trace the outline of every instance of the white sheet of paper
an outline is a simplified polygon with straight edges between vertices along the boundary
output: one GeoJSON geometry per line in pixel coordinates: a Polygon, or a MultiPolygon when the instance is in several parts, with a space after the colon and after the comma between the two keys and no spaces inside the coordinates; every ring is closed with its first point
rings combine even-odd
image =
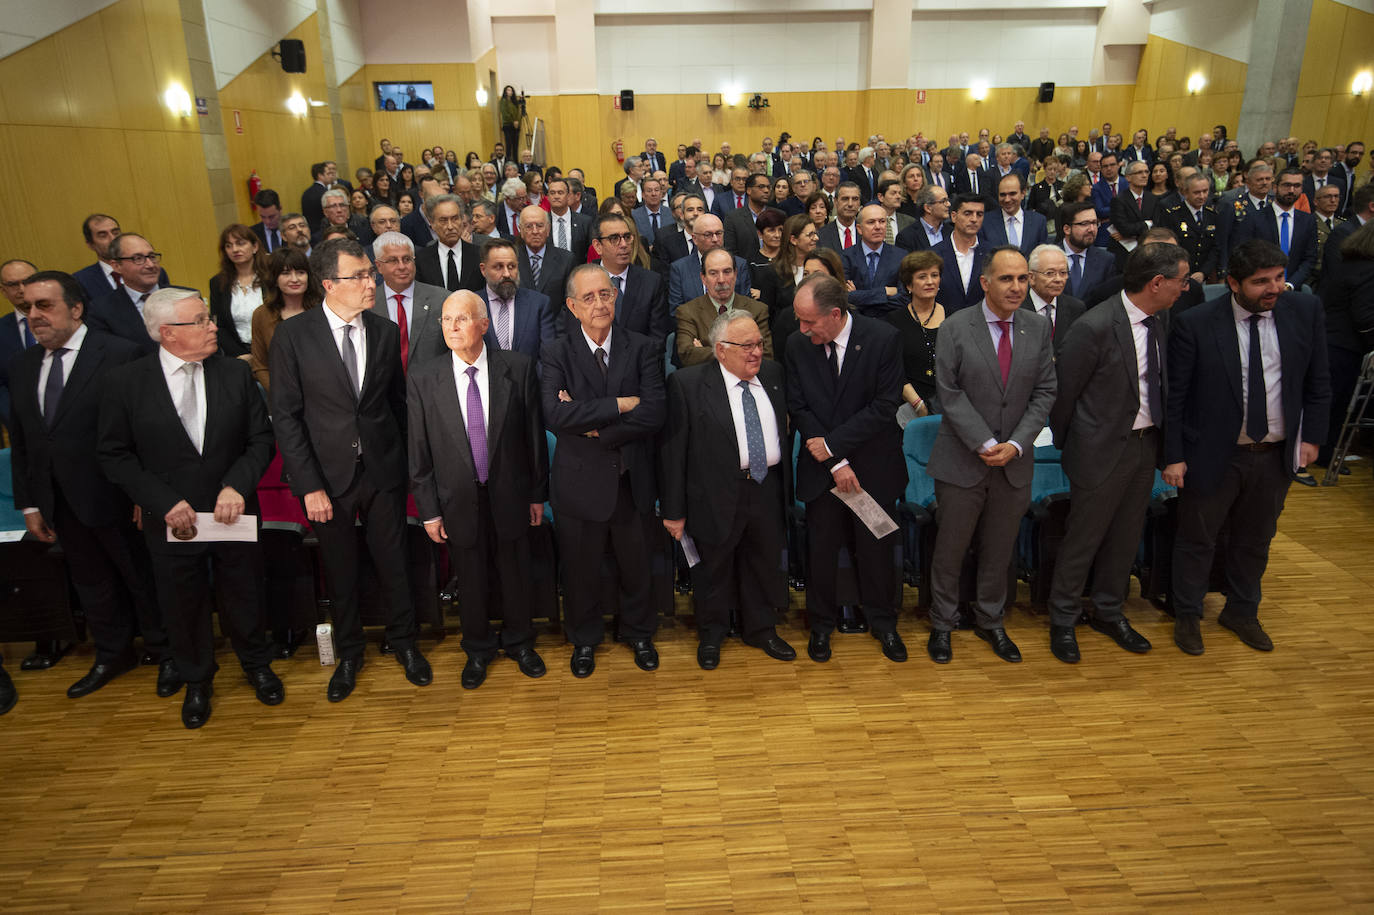
{"type": "Polygon", "coordinates": [[[1033,446],[1036,447],[1053,446],[1053,435],[1050,428],[1046,425],[1040,432],[1034,441],[1033,446]]]}
{"type": "Polygon", "coordinates": [[[684,532],[680,542],[683,551],[690,568],[694,567],[701,562],[699,553],[692,537],[684,532]]]}
{"type": "Polygon", "coordinates": [[[876,538],[880,539],[898,530],[898,526],[868,493],[861,491],[850,493],[841,492],[837,486],[829,490],[843,501],[876,538]]]}
{"type": "Polygon", "coordinates": [[[242,515],[232,524],[224,524],[216,521],[212,512],[196,512],[196,534],[187,541],[174,536],[169,525],[167,532],[167,542],[258,542],[257,515],[242,515]]]}
{"type": "Polygon", "coordinates": [[[0,543],[4,543],[17,542],[22,540],[27,531],[24,529],[19,530],[14,530],[0,531],[0,543]]]}

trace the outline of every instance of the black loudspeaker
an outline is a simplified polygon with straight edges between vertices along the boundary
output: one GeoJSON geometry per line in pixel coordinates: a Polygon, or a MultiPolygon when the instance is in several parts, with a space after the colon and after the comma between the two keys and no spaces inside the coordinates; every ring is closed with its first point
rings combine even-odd
{"type": "Polygon", "coordinates": [[[1039,87],[1038,100],[1039,103],[1049,103],[1053,101],[1055,90],[1055,82],[1042,82],[1039,87]]]}
{"type": "Polygon", "coordinates": [[[621,90],[620,95],[620,106],[622,111],[633,111],[635,106],[634,90],[621,90]]]}
{"type": "Polygon", "coordinates": [[[280,60],[283,71],[289,73],[306,73],[306,60],[304,44],[303,40],[283,39],[280,43],[280,60]]]}

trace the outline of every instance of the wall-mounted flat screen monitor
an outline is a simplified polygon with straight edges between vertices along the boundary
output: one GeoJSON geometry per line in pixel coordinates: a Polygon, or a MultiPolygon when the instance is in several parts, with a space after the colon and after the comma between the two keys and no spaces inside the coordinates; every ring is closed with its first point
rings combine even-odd
{"type": "Polygon", "coordinates": [[[374,82],[374,92],[378,109],[383,111],[402,110],[431,110],[435,107],[432,83],[427,81],[413,82],[374,82]]]}

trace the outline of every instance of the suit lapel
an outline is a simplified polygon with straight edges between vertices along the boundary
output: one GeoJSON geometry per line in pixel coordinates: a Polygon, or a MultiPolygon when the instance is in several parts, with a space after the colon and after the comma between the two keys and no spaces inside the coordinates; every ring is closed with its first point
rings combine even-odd
{"type": "Polygon", "coordinates": [[[202,367],[201,376],[204,385],[205,401],[205,415],[202,419],[204,426],[201,454],[212,454],[217,444],[215,435],[217,427],[215,423],[211,422],[211,418],[223,415],[224,392],[221,386],[223,379],[217,365],[212,369],[213,356],[201,363],[202,367]]]}
{"type": "MultiPolygon", "coordinates": [[[[95,373],[104,358],[104,345],[98,340],[92,340],[89,331],[81,349],[77,354],[74,365],[68,378],[64,379],[62,396],[58,401],[57,409],[52,425],[53,429],[60,423],[68,411],[69,405],[86,385],[95,373]]],[[[41,347],[37,347],[41,352],[46,353],[41,347]]],[[[41,356],[38,363],[41,367],[41,356]]]]}
{"type": "MultiPolygon", "coordinates": [[[[451,454],[475,479],[475,469],[472,462],[471,448],[461,407],[452,357],[441,359],[443,364],[431,381],[437,388],[434,401],[438,414],[453,419],[443,425],[450,440],[451,454]]],[[[469,380],[463,378],[461,382],[465,390],[469,380]]],[[[489,366],[491,354],[489,350],[488,354],[489,366]]]]}
{"type": "MultiPolygon", "coordinates": [[[[518,349],[521,341],[525,340],[530,329],[529,325],[535,318],[535,307],[520,306],[523,297],[527,301],[527,296],[522,296],[523,290],[518,290],[512,303],[513,315],[511,349],[518,349]]],[[[537,339],[537,331],[533,336],[537,339]]]]}
{"type": "Polygon", "coordinates": [[[1213,318],[1214,335],[1235,401],[1238,406],[1243,406],[1241,383],[1241,368],[1238,348],[1239,344],[1230,297],[1225,297],[1219,303],[1219,307],[1213,318]]]}
{"type": "MultiPolygon", "coordinates": [[[[1135,391],[1138,402],[1139,393],[1139,383],[1136,371],[1138,365],[1132,328],[1123,303],[1118,300],[1114,305],[1112,321],[1114,335],[1121,350],[1123,370],[1130,390],[1135,391]]],[[[1161,366],[1165,365],[1161,348],[1161,366]]],[[[1162,339],[1162,334],[1156,333],[1157,339],[1162,339]]]]}
{"type": "Polygon", "coordinates": [[[1001,383],[1001,370],[993,344],[990,330],[981,304],[971,306],[965,310],[971,313],[970,320],[975,346],[983,355],[995,379],[1001,383]]]}
{"type": "Polygon", "coordinates": [[[369,322],[364,318],[362,322],[363,332],[367,341],[367,357],[365,361],[364,372],[360,385],[359,399],[365,394],[387,357],[382,351],[381,342],[381,333],[382,327],[377,321],[369,322]]]}
{"type": "MultiPolygon", "coordinates": [[[[613,334],[611,346],[608,356],[609,363],[605,389],[605,395],[614,396],[621,390],[620,381],[627,373],[627,364],[630,360],[629,345],[625,333],[613,334]]],[[[599,374],[599,368],[594,365],[596,361],[593,354],[592,359],[594,370],[599,374]]]]}
{"type": "Polygon", "coordinates": [[[703,384],[707,395],[703,399],[709,414],[722,430],[729,433],[729,437],[732,441],[735,435],[733,415],[730,408],[729,395],[718,365],[713,362],[708,364],[713,367],[705,371],[703,384]]]}
{"type": "Polygon", "coordinates": [[[358,394],[352,390],[352,384],[336,343],[324,306],[309,310],[298,318],[313,321],[315,325],[315,335],[317,344],[325,349],[320,358],[320,363],[331,366],[330,370],[336,375],[336,379],[343,389],[352,393],[356,402],[358,394]]]}
{"type": "Polygon", "coordinates": [[[488,408],[487,437],[489,454],[494,454],[509,407],[512,384],[507,366],[503,360],[493,360],[489,352],[488,357],[489,383],[489,396],[491,401],[488,408]]]}
{"type": "MultiPolygon", "coordinates": [[[[155,352],[153,356],[144,360],[147,383],[152,389],[151,397],[160,404],[165,414],[169,416],[171,424],[190,453],[196,453],[195,447],[181,420],[163,372],[160,358],[155,352]]],[[[206,383],[207,414],[209,411],[209,394],[203,363],[202,381],[206,383]]]]}
{"type": "Polygon", "coordinates": [[[851,311],[850,318],[852,324],[848,344],[835,389],[837,399],[845,387],[848,381],[858,371],[855,367],[859,360],[866,358],[863,347],[866,341],[866,337],[855,313],[851,311]]]}

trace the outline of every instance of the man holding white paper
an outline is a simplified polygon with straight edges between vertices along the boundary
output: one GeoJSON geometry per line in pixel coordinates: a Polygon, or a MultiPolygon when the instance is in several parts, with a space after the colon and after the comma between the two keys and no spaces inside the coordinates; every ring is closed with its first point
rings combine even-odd
{"type": "Polygon", "coordinates": [[[212,571],[221,623],[259,700],[269,706],[284,701],[284,687],[271,669],[262,598],[263,564],[257,542],[208,540],[197,524],[197,512],[212,512],[215,523],[256,525],[256,486],[272,456],[273,435],[264,403],[245,362],[216,356],[218,331],[206,305],[195,290],[173,287],[154,292],[144,303],[143,319],[151,337],[160,344],[157,351],[112,373],[101,410],[98,441],[99,458],[106,476],[141,506],[144,527],[174,657],[187,689],[181,716],[186,728],[198,728],[208,721],[215,665],[210,589],[212,571]]]}

